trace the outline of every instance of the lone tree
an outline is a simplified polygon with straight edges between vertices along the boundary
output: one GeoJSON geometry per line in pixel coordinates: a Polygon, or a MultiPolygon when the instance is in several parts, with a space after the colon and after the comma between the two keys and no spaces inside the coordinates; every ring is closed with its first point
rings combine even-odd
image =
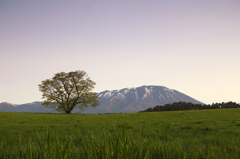
{"type": "Polygon", "coordinates": [[[98,106],[99,103],[97,99],[98,98],[97,93],[90,92],[94,87],[96,83],[91,80],[90,79],[87,75],[86,72],[78,70],[78,71],[69,72],[67,73],[63,72],[57,73],[55,75],[52,79],[48,79],[39,84],[39,90],[43,93],[42,98],[47,100],[45,100],[42,104],[46,106],[44,107],[56,108],[56,110],[60,112],[71,113],[72,110],[76,107],[80,108],[82,111],[87,107],[91,106],[94,107],[98,106]]]}

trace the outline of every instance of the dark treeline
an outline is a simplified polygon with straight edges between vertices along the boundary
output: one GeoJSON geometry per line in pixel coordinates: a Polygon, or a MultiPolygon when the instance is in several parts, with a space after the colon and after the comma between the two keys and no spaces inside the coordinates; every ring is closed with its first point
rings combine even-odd
{"type": "Polygon", "coordinates": [[[219,103],[215,103],[207,105],[198,104],[194,104],[189,102],[177,102],[170,104],[166,104],[162,106],[160,105],[158,105],[152,108],[151,107],[145,110],[139,112],[144,112],[167,111],[187,110],[194,110],[211,109],[230,108],[240,108],[240,104],[238,104],[234,102],[230,102],[224,103],[226,102],[219,103]]]}

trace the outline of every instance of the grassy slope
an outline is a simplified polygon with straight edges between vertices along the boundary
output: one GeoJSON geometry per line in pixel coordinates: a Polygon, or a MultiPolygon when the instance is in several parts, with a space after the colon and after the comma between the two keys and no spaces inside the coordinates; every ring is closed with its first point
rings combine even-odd
{"type": "MultiPolygon", "coordinates": [[[[0,112],[0,154],[4,154],[1,158],[11,155],[18,155],[19,151],[18,144],[21,138],[21,145],[27,152],[30,141],[37,153],[37,133],[43,142],[47,140],[47,126],[53,136],[52,144],[56,143],[55,138],[57,135],[60,141],[60,145],[69,140],[70,135],[72,139],[72,154],[75,154],[75,157],[83,157],[80,155],[84,153],[91,156],[93,154],[84,152],[82,142],[89,144],[90,138],[89,134],[93,134],[95,143],[104,143],[109,146],[108,142],[109,136],[102,133],[113,135],[114,131],[113,126],[122,138],[123,122],[127,134],[126,140],[131,148],[130,140],[133,139],[136,145],[142,145],[144,156],[148,154],[150,158],[158,157],[167,158],[172,158],[176,157],[185,158],[237,158],[240,154],[240,143],[239,139],[240,129],[240,109],[220,109],[218,110],[181,111],[167,112],[137,113],[133,114],[113,114],[103,115],[51,114],[10,113],[0,112]],[[143,128],[143,140],[139,137],[141,133],[141,128],[143,128]],[[151,149],[147,152],[146,148],[151,149]]],[[[141,150],[135,148],[131,153],[138,152],[141,150]]],[[[127,153],[122,153],[118,152],[120,156],[127,153]]]]}

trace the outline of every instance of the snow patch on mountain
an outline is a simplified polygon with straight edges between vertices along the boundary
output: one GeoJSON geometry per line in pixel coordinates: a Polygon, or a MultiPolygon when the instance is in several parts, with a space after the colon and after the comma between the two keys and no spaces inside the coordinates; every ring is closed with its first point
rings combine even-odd
{"type": "Polygon", "coordinates": [[[126,90],[123,90],[126,95],[130,90],[128,89],[124,89],[126,90]]]}
{"type": "Polygon", "coordinates": [[[124,98],[126,97],[121,93],[120,92],[116,95],[119,96],[121,97],[124,98]]]}
{"type": "Polygon", "coordinates": [[[146,92],[143,96],[144,97],[140,100],[142,100],[148,96],[146,92]]]}
{"type": "Polygon", "coordinates": [[[174,91],[175,90],[171,89],[165,87],[164,90],[169,92],[174,93],[174,91]]]}
{"type": "Polygon", "coordinates": [[[137,89],[135,92],[136,102],[140,101],[139,100],[138,94],[137,93],[137,89]]]}
{"type": "Polygon", "coordinates": [[[159,98],[161,98],[165,99],[165,98],[160,92],[159,90],[159,98]]]}

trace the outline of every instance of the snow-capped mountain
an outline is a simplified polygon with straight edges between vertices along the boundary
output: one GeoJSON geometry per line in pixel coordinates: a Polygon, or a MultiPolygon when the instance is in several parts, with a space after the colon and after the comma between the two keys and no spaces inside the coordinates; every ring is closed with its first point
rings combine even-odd
{"type": "MultiPolygon", "coordinates": [[[[85,109],[84,113],[94,113],[92,114],[99,113],[116,113],[123,112],[121,113],[128,112],[138,112],[142,110],[146,110],[147,108],[156,106],[157,105],[163,105],[169,103],[178,102],[180,101],[191,102],[195,104],[199,103],[204,104],[178,91],[161,86],[140,86],[142,87],[130,88],[126,88],[119,90],[114,90],[110,91],[108,90],[98,93],[99,99],[99,105],[95,108],[90,107],[85,109]]],[[[5,103],[0,103],[0,111],[11,112],[27,112],[50,113],[59,113],[52,108],[47,108],[42,105],[42,102],[36,102],[17,105],[12,104],[4,102],[5,103]]],[[[80,111],[76,107],[71,113],[76,113],[80,111]]]]}
{"type": "Polygon", "coordinates": [[[180,101],[191,102],[195,104],[199,103],[204,104],[178,91],[161,86],[140,86],[142,87],[130,88],[126,88],[119,90],[115,90],[109,91],[107,90],[99,93],[99,100],[100,104],[98,107],[94,108],[89,108],[84,112],[89,113],[103,113],[110,112],[108,113],[129,112],[136,112],[147,109],[147,108],[156,106],[157,105],[163,105],[169,103],[179,102],[180,101]]]}

